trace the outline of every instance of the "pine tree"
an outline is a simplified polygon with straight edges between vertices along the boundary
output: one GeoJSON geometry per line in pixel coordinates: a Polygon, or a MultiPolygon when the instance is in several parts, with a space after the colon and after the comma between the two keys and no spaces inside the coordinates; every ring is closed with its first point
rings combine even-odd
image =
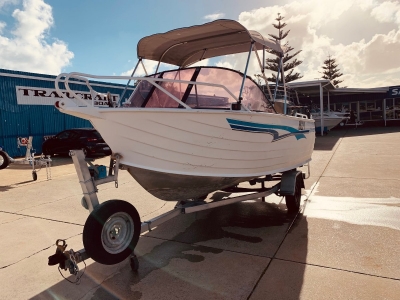
{"type": "Polygon", "coordinates": [[[338,84],[342,82],[344,81],[342,80],[337,80],[337,78],[343,75],[343,74],[338,71],[341,71],[337,68],[338,66],[336,63],[336,59],[332,58],[330,54],[327,59],[324,62],[324,66],[322,66],[323,70],[322,73],[324,74],[322,78],[330,80],[334,86],[338,88],[338,84]]]}
{"type": "MultiPolygon", "coordinates": [[[[285,75],[285,83],[290,82],[303,77],[299,72],[294,73],[294,68],[300,65],[303,62],[295,58],[293,58],[301,52],[301,49],[293,54],[289,54],[294,48],[290,47],[288,42],[284,43],[285,50],[283,58],[283,63],[285,75]],[[288,61],[293,60],[290,62],[288,61]]],[[[282,40],[286,38],[289,34],[290,30],[283,32],[283,29],[287,24],[281,21],[285,18],[278,13],[278,16],[275,20],[279,23],[275,24],[271,24],[278,30],[278,35],[268,34],[274,39],[281,45],[282,40]]],[[[266,51],[276,56],[275,58],[267,58],[265,68],[272,71],[277,72],[279,67],[279,63],[281,55],[281,53],[271,49],[267,49],[266,51]]],[[[267,77],[268,81],[276,83],[276,75],[273,73],[271,77],[267,77]]],[[[282,72],[279,82],[282,83],[283,81],[282,72]]]]}

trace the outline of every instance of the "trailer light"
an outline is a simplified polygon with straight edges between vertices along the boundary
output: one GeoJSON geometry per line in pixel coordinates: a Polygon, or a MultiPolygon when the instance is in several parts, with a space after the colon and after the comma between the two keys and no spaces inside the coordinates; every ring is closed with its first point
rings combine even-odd
{"type": "Polygon", "coordinates": [[[60,108],[59,101],[56,101],[55,103],[55,107],[58,108],[60,108]]]}

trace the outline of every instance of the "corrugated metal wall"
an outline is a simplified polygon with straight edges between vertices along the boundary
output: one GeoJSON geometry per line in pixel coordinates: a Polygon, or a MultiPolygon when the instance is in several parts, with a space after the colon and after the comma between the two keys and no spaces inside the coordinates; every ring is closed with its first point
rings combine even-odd
{"type": "MultiPolygon", "coordinates": [[[[53,135],[65,129],[75,128],[92,127],[90,123],[86,120],[61,113],[51,105],[18,105],[16,91],[16,86],[20,86],[55,89],[55,76],[23,72],[0,69],[0,146],[3,146],[7,153],[12,157],[24,156],[26,151],[25,147],[18,148],[17,143],[17,137],[24,137],[33,136],[33,147],[39,155],[42,151],[42,144],[44,140],[44,136],[53,135]]],[[[108,93],[117,94],[121,96],[125,86],[112,83],[97,82],[98,85],[94,84],[92,85],[95,90],[102,93],[108,93]]],[[[69,84],[72,90],[88,92],[87,86],[79,84],[69,84]]],[[[124,97],[129,97],[132,90],[128,89],[124,97]]],[[[60,88],[64,88],[61,83],[60,88]]]]}

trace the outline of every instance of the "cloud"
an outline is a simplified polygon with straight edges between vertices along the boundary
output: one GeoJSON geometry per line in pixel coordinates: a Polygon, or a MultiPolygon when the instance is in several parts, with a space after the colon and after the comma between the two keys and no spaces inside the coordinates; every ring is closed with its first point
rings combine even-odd
{"type": "MultiPolygon", "coordinates": [[[[255,30],[267,37],[270,33],[277,34],[277,30],[272,25],[276,20],[278,12],[282,15],[287,25],[284,29],[291,30],[286,40],[294,49],[292,53],[298,50],[303,50],[295,57],[304,62],[294,70],[304,76],[300,81],[313,80],[322,77],[322,69],[323,61],[330,55],[335,58],[339,69],[344,74],[340,79],[345,81],[340,86],[357,87],[374,87],[396,85],[400,84],[400,60],[396,58],[400,52],[400,5],[398,1],[352,0],[338,0],[333,3],[328,3],[318,0],[298,0],[286,4],[262,7],[249,11],[244,11],[239,14],[238,21],[250,30],[255,30]]],[[[206,64],[231,68],[243,72],[246,64],[247,54],[239,54],[208,60],[206,64]]],[[[247,75],[252,76],[261,72],[256,58],[253,54],[247,75]]],[[[219,14],[215,14],[204,17],[210,20],[221,17],[219,14]]],[[[271,71],[266,70],[266,75],[270,77],[271,71]]],[[[273,57],[268,53],[266,57],[273,57]]]]}
{"type": "Polygon", "coordinates": [[[3,30],[6,26],[6,23],[5,22],[1,22],[0,20],[0,34],[4,33],[3,32],[3,30]]]}
{"type": "MultiPolygon", "coordinates": [[[[157,61],[149,60],[143,60],[143,62],[145,69],[144,69],[142,64],[139,64],[139,65],[134,75],[135,77],[138,76],[146,76],[145,68],[146,70],[148,75],[153,74],[156,70],[158,63],[157,61]]],[[[175,67],[169,64],[161,63],[159,67],[157,72],[162,71],[168,69],[172,69],[175,67]]],[[[131,76],[133,71],[136,64],[135,65],[135,66],[129,70],[126,71],[121,73],[121,76],[131,76]]]]}
{"type": "MultiPolygon", "coordinates": [[[[69,65],[74,55],[68,48],[67,44],[61,40],[55,39],[49,43],[49,30],[54,25],[54,21],[52,13],[52,7],[41,0],[24,0],[22,4],[22,9],[15,9],[11,15],[15,20],[14,30],[10,31],[8,36],[5,31],[7,24],[2,21],[0,25],[0,65],[2,68],[40,73],[59,74],[63,68],[69,65]]],[[[15,5],[15,1],[1,1],[0,6],[11,3],[15,5]]]]}
{"type": "MultiPolygon", "coordinates": [[[[277,30],[272,26],[279,12],[284,18],[287,25],[284,30],[291,30],[286,40],[294,49],[292,53],[298,50],[303,50],[296,58],[304,62],[294,70],[305,76],[300,81],[321,79],[323,62],[329,54],[335,58],[343,75],[343,86],[356,87],[374,87],[400,84],[400,60],[396,59],[400,50],[400,3],[395,1],[349,0],[338,0],[328,5],[325,1],[313,0],[299,0],[280,6],[276,5],[243,12],[238,16],[238,21],[250,30],[255,30],[267,37],[270,33],[277,34],[277,30]]],[[[232,56],[220,59],[215,65],[229,67],[243,71],[245,66],[245,57],[241,56],[232,56]]],[[[258,63],[253,62],[249,67],[248,75],[260,73],[258,63]]],[[[271,71],[266,70],[266,75],[270,75],[271,71]]],[[[268,53],[267,57],[272,57],[268,53]]]]}
{"type": "Polygon", "coordinates": [[[203,17],[204,19],[212,21],[218,19],[222,18],[226,15],[223,13],[217,13],[215,14],[210,14],[203,17]]]}
{"type": "Polygon", "coordinates": [[[191,65],[190,66],[190,67],[201,66],[206,66],[210,65],[210,59],[204,59],[202,60],[197,62],[191,65]]]}
{"type": "Polygon", "coordinates": [[[393,22],[400,23],[400,6],[399,2],[389,1],[385,1],[372,9],[371,14],[374,18],[380,22],[393,22]]]}
{"type": "Polygon", "coordinates": [[[14,4],[14,5],[19,3],[21,1],[19,0],[0,0],[0,9],[7,5],[14,4]]]}

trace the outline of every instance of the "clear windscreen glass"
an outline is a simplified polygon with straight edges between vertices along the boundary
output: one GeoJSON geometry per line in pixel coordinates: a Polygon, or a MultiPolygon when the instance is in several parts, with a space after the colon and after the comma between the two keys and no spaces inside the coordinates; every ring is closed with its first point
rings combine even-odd
{"type": "MultiPolygon", "coordinates": [[[[169,93],[192,108],[201,109],[230,109],[232,102],[236,104],[242,82],[243,74],[232,70],[214,67],[201,67],[196,68],[192,68],[165,72],[150,76],[172,80],[167,82],[157,82],[164,90],[155,87],[150,82],[143,80],[139,83],[129,102],[129,107],[164,108],[176,108],[183,107],[168,94],[169,93]],[[191,84],[179,82],[180,81],[194,81],[198,84],[191,84]]],[[[242,94],[242,104],[249,109],[253,111],[273,112],[273,109],[262,91],[252,79],[246,78],[242,94]]]]}

